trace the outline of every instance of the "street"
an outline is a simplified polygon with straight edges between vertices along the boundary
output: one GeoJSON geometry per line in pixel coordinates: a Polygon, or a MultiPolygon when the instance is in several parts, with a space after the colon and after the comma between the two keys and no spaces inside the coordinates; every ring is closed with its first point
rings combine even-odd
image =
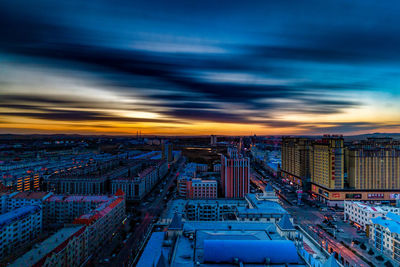
{"type": "Polygon", "coordinates": [[[146,234],[150,233],[154,223],[158,218],[164,208],[164,204],[173,195],[167,193],[175,187],[173,185],[178,173],[180,172],[184,162],[184,160],[180,160],[177,164],[178,166],[177,170],[170,173],[156,186],[152,190],[140,203],[134,210],[143,215],[139,218],[134,218],[134,215],[130,216],[126,223],[129,224],[131,220],[138,220],[133,229],[130,229],[130,232],[125,240],[121,237],[122,231],[119,231],[115,234],[107,245],[103,246],[97,254],[96,260],[93,260],[93,266],[132,266],[136,255],[139,251],[145,240],[146,234]],[[117,247],[121,247],[119,251],[115,251],[117,247]]]}
{"type": "MultiPolygon", "coordinates": [[[[289,186],[279,179],[268,175],[265,172],[260,174],[257,169],[252,171],[251,180],[262,192],[267,183],[271,183],[281,201],[282,206],[287,210],[294,219],[294,223],[306,231],[311,237],[315,239],[318,244],[328,250],[330,253],[334,251],[340,254],[343,258],[343,262],[347,262],[353,266],[371,266],[341,243],[342,242],[351,247],[355,239],[361,242],[368,242],[367,237],[358,235],[356,228],[347,223],[342,220],[343,216],[343,212],[328,210],[330,211],[322,211],[316,207],[312,207],[306,204],[297,205],[297,195],[294,189],[289,188],[289,186]],[[334,216],[335,220],[328,224],[324,217],[326,213],[334,216]]],[[[368,254],[360,252],[364,258],[371,260],[368,254]]]]}

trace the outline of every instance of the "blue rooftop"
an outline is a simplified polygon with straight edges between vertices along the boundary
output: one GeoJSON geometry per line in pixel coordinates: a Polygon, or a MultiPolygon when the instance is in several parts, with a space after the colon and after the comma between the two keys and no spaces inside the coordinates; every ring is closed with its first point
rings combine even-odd
{"type": "Polygon", "coordinates": [[[269,259],[269,263],[273,264],[294,263],[298,263],[300,260],[295,246],[293,242],[286,240],[204,240],[204,262],[213,262],[217,263],[220,262],[233,263],[235,258],[244,263],[266,263],[266,260],[269,259]]]}
{"type": "Polygon", "coordinates": [[[287,214],[283,215],[283,216],[278,223],[278,226],[283,230],[295,230],[295,229],[288,215],[289,214],[287,214]]]}
{"type": "Polygon", "coordinates": [[[151,237],[146,246],[144,251],[143,252],[137,265],[137,267],[148,267],[153,266],[153,265],[159,258],[161,254],[163,239],[164,241],[164,232],[154,232],[151,236],[151,237]]]}
{"type": "Polygon", "coordinates": [[[176,212],[175,212],[174,216],[168,228],[170,230],[179,230],[183,229],[183,227],[182,216],[176,212]]]}
{"type": "Polygon", "coordinates": [[[400,234],[400,216],[390,212],[385,216],[387,217],[381,217],[373,218],[371,219],[372,223],[381,225],[382,226],[388,228],[390,232],[392,232],[400,234]]]}
{"type": "Polygon", "coordinates": [[[31,205],[27,206],[24,206],[11,211],[0,215],[0,229],[3,228],[3,227],[23,218],[38,211],[41,209],[39,206],[31,205]]]}

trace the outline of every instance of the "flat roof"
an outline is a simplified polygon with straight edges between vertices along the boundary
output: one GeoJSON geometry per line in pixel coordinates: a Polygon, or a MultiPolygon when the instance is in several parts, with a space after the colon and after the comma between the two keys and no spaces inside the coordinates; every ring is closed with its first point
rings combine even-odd
{"type": "Polygon", "coordinates": [[[10,266],[31,266],[36,263],[40,261],[41,259],[45,257],[54,250],[59,247],[62,249],[60,246],[68,239],[73,235],[78,232],[86,226],[78,225],[80,226],[75,226],[65,227],[61,229],[53,235],[48,238],[41,243],[34,245],[34,248],[29,251],[12,263],[10,266]]]}
{"type": "Polygon", "coordinates": [[[100,203],[108,201],[113,198],[106,195],[92,195],[94,196],[88,195],[53,195],[46,200],[49,201],[71,202],[98,202],[100,203]]]}
{"type": "Polygon", "coordinates": [[[48,195],[48,194],[52,194],[48,192],[19,192],[19,193],[11,197],[13,199],[42,199],[48,195]]]}
{"type": "MultiPolygon", "coordinates": [[[[246,260],[246,257],[256,257],[261,258],[258,254],[259,249],[258,242],[269,244],[269,249],[264,251],[271,260],[278,262],[282,259],[282,264],[274,264],[274,266],[294,266],[302,267],[306,266],[305,262],[300,258],[294,244],[278,234],[274,223],[255,222],[251,221],[246,222],[236,221],[185,221],[184,226],[183,234],[178,238],[172,260],[171,266],[195,266],[195,262],[199,262],[200,266],[213,267],[222,267],[239,266],[232,262],[226,261],[227,258],[232,259],[231,255],[225,255],[225,258],[218,257],[224,254],[232,253],[245,257],[241,260],[246,260]],[[213,256],[217,257],[215,261],[207,261],[205,253],[211,254],[214,249],[206,249],[206,242],[216,242],[217,246],[224,253],[214,253],[213,256]],[[247,250],[240,255],[237,248],[235,252],[225,250],[225,246],[233,243],[242,243],[247,250]],[[250,252],[246,245],[255,243],[250,252]],[[195,238],[190,238],[191,233],[195,233],[195,238]],[[281,253],[283,247],[287,253],[281,253]],[[290,263],[285,265],[285,261],[290,263]],[[277,255],[278,259],[273,258],[277,255]],[[254,249],[255,245],[258,249],[254,249]],[[279,250],[279,254],[275,252],[279,250]],[[290,246],[290,254],[289,251],[289,244],[290,246]]],[[[260,263],[247,261],[244,266],[265,266],[264,262],[260,263]]]]}
{"type": "Polygon", "coordinates": [[[140,267],[146,267],[153,266],[154,261],[158,259],[161,253],[163,240],[164,240],[164,232],[154,232],[151,236],[141,256],[137,265],[135,266],[140,267]]]}
{"type": "Polygon", "coordinates": [[[41,209],[39,206],[35,205],[29,205],[27,206],[23,206],[6,213],[2,214],[0,214],[0,230],[4,226],[8,225],[15,221],[25,217],[36,212],[40,211],[41,209]]]}

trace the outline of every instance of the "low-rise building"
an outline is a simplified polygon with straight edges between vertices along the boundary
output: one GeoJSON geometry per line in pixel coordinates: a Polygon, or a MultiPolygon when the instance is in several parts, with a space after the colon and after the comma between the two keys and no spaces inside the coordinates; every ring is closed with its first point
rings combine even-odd
{"type": "Polygon", "coordinates": [[[147,244],[136,267],[161,266],[197,266],[210,267],[225,266],[296,266],[300,267],[311,266],[339,266],[333,256],[328,259],[321,255],[316,259],[306,252],[303,246],[303,238],[293,227],[287,215],[278,223],[225,221],[212,222],[198,221],[183,221],[179,214],[175,213],[166,232],[154,232],[147,244]],[[326,263],[321,263],[321,259],[326,263]]]}
{"type": "Polygon", "coordinates": [[[353,223],[360,229],[366,231],[371,223],[371,219],[379,217],[384,216],[389,212],[394,212],[392,213],[400,214],[400,208],[395,207],[391,206],[378,206],[368,205],[360,202],[344,201],[344,219],[349,221],[353,223]]]}
{"type": "Polygon", "coordinates": [[[400,215],[389,212],[384,216],[371,219],[372,223],[369,236],[369,243],[373,246],[378,250],[392,258],[400,263],[400,215]]]}
{"type": "Polygon", "coordinates": [[[217,198],[217,194],[218,184],[216,180],[205,180],[197,178],[196,178],[189,181],[187,181],[187,195],[186,193],[187,198],[196,199],[215,199],[217,198]]]}
{"type": "Polygon", "coordinates": [[[249,221],[272,222],[278,222],[283,216],[288,214],[286,210],[282,208],[278,202],[267,199],[260,198],[254,194],[248,194],[245,199],[202,199],[180,200],[176,200],[172,201],[167,211],[161,220],[163,222],[169,222],[174,214],[175,213],[182,214],[184,219],[188,221],[220,221],[224,220],[237,221],[249,221]]]}

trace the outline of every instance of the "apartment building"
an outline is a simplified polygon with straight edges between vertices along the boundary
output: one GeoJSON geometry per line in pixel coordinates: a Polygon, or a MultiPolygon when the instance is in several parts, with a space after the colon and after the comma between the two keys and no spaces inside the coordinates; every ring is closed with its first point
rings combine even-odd
{"type": "Polygon", "coordinates": [[[197,178],[194,178],[187,182],[187,198],[196,199],[216,199],[218,194],[217,195],[218,184],[216,180],[205,180],[197,178]]]}
{"type": "Polygon", "coordinates": [[[16,193],[11,193],[7,199],[7,210],[10,211],[18,208],[23,206],[32,205],[37,205],[43,208],[43,203],[54,194],[51,192],[20,192],[16,193]]]}
{"type": "Polygon", "coordinates": [[[282,177],[289,180],[293,183],[299,187],[306,187],[308,182],[310,182],[310,152],[311,148],[312,140],[306,138],[284,137],[282,139],[281,152],[281,173],[282,177]]]}
{"type": "Polygon", "coordinates": [[[12,255],[12,251],[17,251],[27,245],[33,242],[40,234],[42,230],[42,210],[40,206],[34,206],[30,205],[28,206],[24,206],[0,215],[0,261],[6,257],[12,255]]]}
{"type": "Polygon", "coordinates": [[[369,237],[369,243],[377,249],[400,263],[400,216],[396,214],[389,212],[384,216],[371,219],[372,222],[369,237]]]}
{"type": "Polygon", "coordinates": [[[152,161],[151,165],[140,171],[137,175],[133,176],[121,177],[111,180],[111,193],[114,194],[120,189],[125,193],[127,201],[128,200],[142,199],[155,185],[158,181],[164,178],[168,171],[168,163],[164,160],[152,161]]]}
{"type": "Polygon", "coordinates": [[[389,145],[382,147],[377,146],[373,147],[353,147],[349,149],[349,164],[348,179],[350,187],[360,189],[377,189],[384,190],[400,188],[400,148],[396,146],[389,145]]]}
{"type": "Polygon", "coordinates": [[[125,200],[123,191],[118,191],[116,196],[107,201],[88,213],[84,214],[80,216],[74,220],[73,224],[82,225],[86,225],[88,232],[89,247],[88,249],[90,254],[94,253],[96,250],[111,239],[114,233],[125,218],[125,200]]]}
{"type": "Polygon", "coordinates": [[[117,196],[97,195],[99,196],[75,195],[53,195],[44,201],[43,210],[43,221],[44,227],[49,228],[56,228],[73,222],[74,219],[95,209],[102,204],[106,203],[113,199],[117,196]]]}
{"type": "Polygon", "coordinates": [[[68,226],[61,229],[41,243],[35,245],[34,248],[29,251],[12,263],[9,267],[32,266],[38,267],[43,266],[49,267],[54,266],[81,266],[87,259],[89,255],[88,252],[88,247],[89,243],[87,227],[82,225],[76,225],[72,226],[68,226]]]}

